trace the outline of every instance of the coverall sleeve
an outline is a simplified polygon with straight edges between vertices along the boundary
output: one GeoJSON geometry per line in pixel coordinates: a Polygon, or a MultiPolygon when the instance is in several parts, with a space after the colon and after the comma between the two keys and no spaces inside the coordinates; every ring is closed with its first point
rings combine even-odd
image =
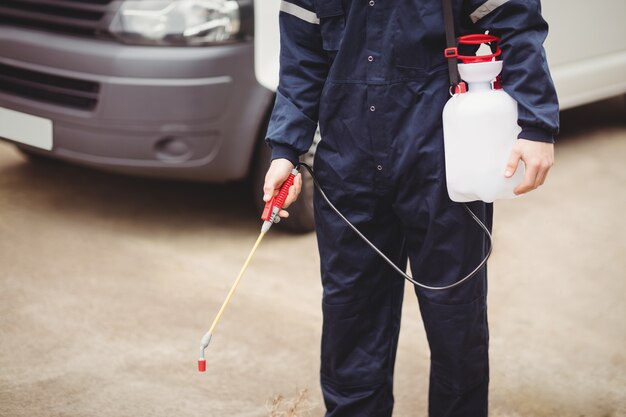
{"type": "Polygon", "coordinates": [[[557,96],[547,64],[543,43],[547,35],[548,25],[541,15],[540,0],[465,0],[465,11],[478,29],[501,38],[502,58],[504,62],[502,73],[502,86],[518,103],[518,123],[522,129],[518,137],[531,140],[552,143],[559,127],[559,110],[557,96]]]}
{"type": "Polygon", "coordinates": [[[319,21],[316,16],[313,0],[282,0],[279,19],[280,29],[280,74],[275,103],[270,119],[266,136],[266,140],[272,149],[272,159],[285,158],[297,165],[300,155],[306,152],[312,144],[318,121],[320,95],[328,73],[328,62],[326,54],[322,47],[319,21]]]}

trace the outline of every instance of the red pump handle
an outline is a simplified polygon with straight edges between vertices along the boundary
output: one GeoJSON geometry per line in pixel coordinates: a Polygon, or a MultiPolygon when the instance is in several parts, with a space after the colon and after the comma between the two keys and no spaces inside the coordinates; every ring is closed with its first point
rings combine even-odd
{"type": "Polygon", "coordinates": [[[467,35],[459,36],[458,41],[459,44],[475,44],[473,45],[479,44],[495,42],[499,42],[500,38],[496,36],[487,34],[471,34],[467,35]]]}
{"type": "Polygon", "coordinates": [[[296,173],[292,172],[282,185],[279,191],[280,192],[266,203],[262,214],[261,219],[265,221],[270,221],[272,217],[273,212],[273,208],[276,207],[280,210],[283,206],[289,192],[289,188],[293,185],[295,178],[295,174],[296,173]]]}

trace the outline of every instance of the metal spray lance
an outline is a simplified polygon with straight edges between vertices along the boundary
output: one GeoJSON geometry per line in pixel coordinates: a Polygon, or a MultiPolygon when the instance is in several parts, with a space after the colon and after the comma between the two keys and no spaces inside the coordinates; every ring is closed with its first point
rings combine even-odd
{"type": "Polygon", "coordinates": [[[266,204],[261,217],[263,223],[260,234],[239,273],[207,333],[202,337],[200,345],[198,364],[198,369],[201,373],[206,371],[205,351],[211,340],[214,331],[237,287],[243,275],[247,269],[260,243],[273,224],[280,222],[279,212],[282,208],[289,192],[289,188],[293,185],[295,177],[298,173],[298,169],[294,168],[287,179],[282,185],[278,194],[269,201],[266,204]]]}

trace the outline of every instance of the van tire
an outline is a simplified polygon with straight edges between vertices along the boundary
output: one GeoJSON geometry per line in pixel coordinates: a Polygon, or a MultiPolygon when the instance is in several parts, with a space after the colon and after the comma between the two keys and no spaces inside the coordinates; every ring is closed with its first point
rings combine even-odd
{"type": "MultiPolygon", "coordinates": [[[[307,172],[301,172],[302,178],[302,185],[301,192],[296,202],[289,207],[289,217],[281,220],[277,226],[284,230],[294,233],[307,233],[315,230],[313,202],[313,194],[314,184],[307,172]]],[[[263,211],[264,206],[263,197],[263,187],[266,173],[270,165],[271,151],[268,145],[264,141],[260,141],[256,154],[255,165],[252,172],[253,177],[251,182],[253,188],[252,193],[254,200],[254,204],[259,214],[263,211]]],[[[313,153],[311,151],[300,159],[312,166],[313,153]]]]}

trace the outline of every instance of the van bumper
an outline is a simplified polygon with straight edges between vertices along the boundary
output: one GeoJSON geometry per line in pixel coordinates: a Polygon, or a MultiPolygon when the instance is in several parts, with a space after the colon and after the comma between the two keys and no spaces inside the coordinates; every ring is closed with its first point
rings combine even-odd
{"type": "Polygon", "coordinates": [[[94,39],[86,39],[1,26],[0,31],[0,64],[15,81],[0,78],[0,106],[52,120],[53,126],[53,149],[48,151],[17,144],[31,152],[101,169],[135,175],[205,181],[225,181],[243,179],[247,174],[259,135],[273,99],[273,92],[261,86],[254,76],[254,50],[251,42],[209,47],[160,47],[132,46],[94,39]]]}

